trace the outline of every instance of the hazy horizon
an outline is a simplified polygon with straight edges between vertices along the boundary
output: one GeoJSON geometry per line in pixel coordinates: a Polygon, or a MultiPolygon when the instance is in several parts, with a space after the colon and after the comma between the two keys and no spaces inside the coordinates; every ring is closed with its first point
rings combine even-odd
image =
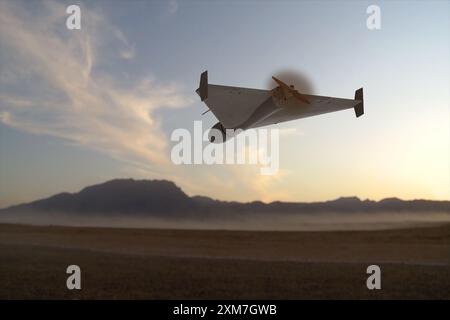
{"type": "MultiPolygon", "coordinates": [[[[211,196],[200,194],[188,195],[181,187],[181,191],[187,195],[192,198],[199,197],[207,197],[214,200],[235,202],[244,203],[261,202],[267,204],[275,202],[305,203],[319,203],[338,200],[341,199],[347,199],[356,198],[361,201],[370,201],[379,202],[383,200],[396,199],[403,201],[414,201],[418,200],[429,201],[450,201],[445,199],[434,199],[416,198],[406,199],[395,197],[388,197],[376,200],[368,198],[361,198],[355,195],[344,195],[334,198],[327,199],[316,201],[284,201],[277,199],[273,199],[269,201],[265,201],[257,199],[245,201],[229,200],[224,200],[211,196]]],[[[71,192],[63,190],[47,196],[43,196],[40,198],[32,199],[23,202],[10,204],[6,206],[0,208],[0,210],[5,209],[19,205],[25,204],[46,199],[50,198],[56,195],[66,193],[72,194],[76,194],[80,192],[85,188],[104,184],[113,181],[122,180],[147,181],[152,181],[152,179],[144,179],[122,178],[115,178],[115,179],[106,181],[102,181],[94,184],[85,186],[78,190],[71,191],[71,192]]],[[[169,180],[161,179],[171,182],[173,182],[169,180]]],[[[179,186],[175,184],[178,188],[179,186]]]]}
{"type": "Polygon", "coordinates": [[[237,216],[231,214],[228,218],[223,214],[217,217],[205,217],[192,218],[180,217],[170,218],[124,214],[107,215],[101,214],[78,215],[71,213],[58,212],[48,213],[38,211],[34,213],[23,213],[17,212],[13,214],[4,213],[0,214],[0,223],[21,224],[43,226],[101,227],[110,228],[155,229],[206,230],[272,231],[318,231],[381,230],[426,227],[446,224],[450,223],[450,212],[377,212],[369,213],[365,212],[345,213],[330,212],[286,214],[253,214],[237,216]]]}

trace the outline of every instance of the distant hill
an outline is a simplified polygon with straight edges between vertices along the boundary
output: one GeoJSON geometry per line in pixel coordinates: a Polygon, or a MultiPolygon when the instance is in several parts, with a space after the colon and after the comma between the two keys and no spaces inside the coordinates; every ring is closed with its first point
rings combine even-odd
{"type": "Polygon", "coordinates": [[[92,212],[113,214],[124,213],[159,213],[164,214],[177,213],[192,209],[195,205],[195,201],[184,193],[181,189],[172,182],[164,180],[148,180],[116,179],[100,184],[86,187],[77,193],[60,193],[45,199],[39,200],[32,202],[11,207],[3,210],[14,211],[60,211],[65,212],[88,213],[92,212]]]}
{"type": "Polygon", "coordinates": [[[246,203],[221,201],[202,196],[189,197],[175,183],[165,180],[146,180],[118,179],[84,188],[79,193],[60,193],[48,198],[14,206],[0,210],[0,212],[61,212],[77,214],[127,215],[174,216],[186,216],[221,215],[271,213],[281,214],[286,213],[341,212],[382,212],[391,211],[424,212],[431,211],[450,212],[450,201],[411,200],[406,201],[395,198],[390,198],[379,201],[365,200],[363,201],[356,197],[345,197],[330,201],[309,203],[295,202],[278,202],[264,203],[259,201],[246,203]]]}

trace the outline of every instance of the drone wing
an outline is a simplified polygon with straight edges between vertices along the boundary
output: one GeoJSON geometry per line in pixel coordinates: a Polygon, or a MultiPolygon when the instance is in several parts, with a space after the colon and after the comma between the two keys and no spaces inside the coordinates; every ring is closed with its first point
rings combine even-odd
{"type": "Polygon", "coordinates": [[[272,97],[269,90],[265,90],[237,87],[208,84],[207,71],[204,71],[201,76],[199,88],[196,91],[199,95],[201,99],[208,107],[224,127],[232,129],[239,128],[247,129],[250,125],[278,109],[272,101],[272,97]],[[262,104],[265,107],[261,108],[262,104]]]}
{"type": "Polygon", "coordinates": [[[288,107],[279,109],[268,117],[257,122],[251,127],[259,127],[303,118],[310,117],[332,112],[349,109],[354,109],[356,117],[359,117],[364,114],[363,89],[361,88],[355,91],[355,99],[347,99],[323,96],[311,95],[302,95],[311,103],[303,105],[301,108],[295,107],[288,107]]]}

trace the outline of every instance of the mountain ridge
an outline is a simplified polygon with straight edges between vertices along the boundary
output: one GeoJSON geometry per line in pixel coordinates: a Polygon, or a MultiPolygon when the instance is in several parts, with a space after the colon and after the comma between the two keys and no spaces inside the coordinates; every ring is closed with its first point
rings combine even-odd
{"type": "Polygon", "coordinates": [[[363,200],[354,196],[319,202],[292,202],[274,201],[267,203],[260,201],[244,202],[216,200],[205,196],[189,196],[173,182],[168,180],[151,180],[115,179],[98,184],[88,186],[75,193],[62,192],[46,198],[12,206],[0,210],[0,212],[20,212],[24,211],[61,212],[80,214],[94,213],[103,214],[132,214],[161,216],[198,215],[206,214],[210,215],[226,213],[228,214],[277,213],[346,212],[407,211],[411,212],[424,211],[435,211],[450,212],[450,201],[442,200],[402,200],[398,198],[387,198],[377,201],[367,199],[363,200]]]}

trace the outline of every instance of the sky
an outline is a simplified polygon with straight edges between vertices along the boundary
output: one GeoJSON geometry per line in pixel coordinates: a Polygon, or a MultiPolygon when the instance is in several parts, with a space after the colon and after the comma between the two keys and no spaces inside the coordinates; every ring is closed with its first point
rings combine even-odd
{"type": "Polygon", "coordinates": [[[344,196],[355,196],[377,200],[388,197],[450,200],[450,2],[446,1],[314,1],[88,1],[24,1],[0,0],[0,207],[33,200],[64,191],[75,192],[86,186],[116,178],[171,179],[189,195],[204,195],[223,200],[254,201],[322,201],[344,196]],[[268,88],[271,76],[280,70],[292,70],[308,78],[315,94],[347,98],[352,98],[356,89],[364,87],[365,115],[356,120],[353,109],[280,124],[280,167],[277,175],[261,176],[259,165],[174,165],[169,155],[175,143],[169,139],[174,129],[181,128],[192,130],[194,120],[201,120],[205,130],[218,122],[212,113],[200,114],[207,109],[195,93],[200,74],[208,69],[210,83],[256,88],[268,88]],[[66,29],[66,7],[75,3],[81,7],[81,30],[66,29]],[[373,3],[381,8],[381,30],[368,30],[366,8],[373,3]]]}

